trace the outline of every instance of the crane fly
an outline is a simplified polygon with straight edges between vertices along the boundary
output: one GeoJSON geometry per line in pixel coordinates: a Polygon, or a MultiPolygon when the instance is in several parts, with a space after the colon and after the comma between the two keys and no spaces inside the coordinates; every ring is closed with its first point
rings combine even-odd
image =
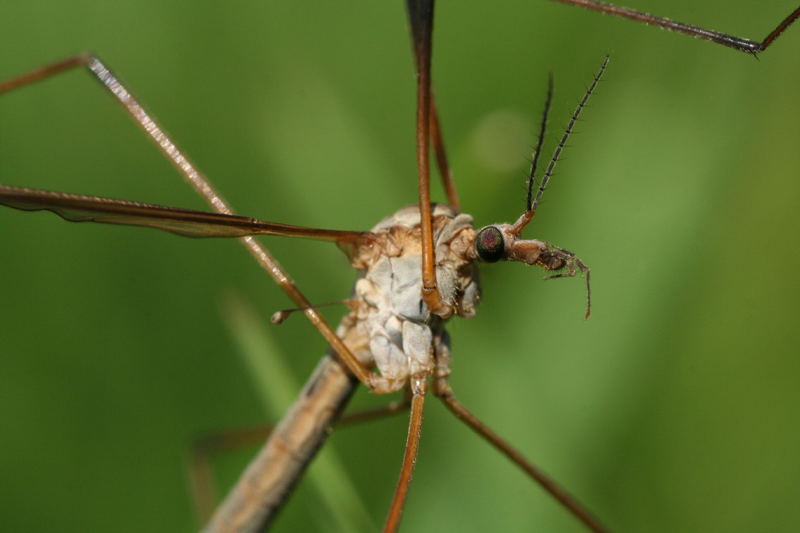
{"type": "MultiPolygon", "coordinates": [[[[411,417],[406,451],[397,490],[390,506],[386,529],[392,531],[398,527],[418,443],[423,403],[429,384],[446,406],[546,488],[592,530],[601,531],[602,527],[582,508],[457,402],[447,382],[449,350],[442,322],[453,315],[468,317],[474,313],[478,295],[472,263],[514,260],[558,272],[554,277],[589,273],[588,267],[571,252],[543,241],[519,239],[522,231],[532,219],[559,155],[586,99],[593,91],[605,67],[604,63],[570,122],[553,158],[537,184],[536,173],[550,99],[549,95],[529,177],[524,213],[513,224],[495,224],[473,231],[469,217],[461,212],[446,160],[439,121],[430,86],[430,69],[433,2],[408,2],[418,79],[417,136],[420,202],[418,207],[399,211],[369,231],[345,231],[300,227],[237,216],[104,64],[95,56],[85,55],[71,58],[0,84],[0,93],[17,88],[73,68],[84,67],[96,75],[217,213],[208,213],[150,204],[8,186],[0,187],[0,203],[22,210],[50,210],[71,221],[85,221],[151,227],[190,237],[237,237],[275,279],[331,345],[335,356],[324,359],[306,388],[319,391],[327,385],[331,390],[318,408],[337,416],[353,389],[353,377],[378,394],[409,388],[411,417]],[[252,237],[258,235],[297,237],[336,243],[365,275],[365,287],[356,286],[357,306],[336,333],[263,247],[252,237]],[[429,193],[429,148],[432,143],[448,197],[448,206],[432,204],[429,193]],[[387,271],[421,272],[421,276],[409,286],[400,301],[379,302],[396,294],[384,291],[387,271]],[[373,315],[386,313],[382,305],[403,308],[401,324],[382,322],[376,327],[373,315]],[[411,361],[397,365],[398,353],[411,361]],[[419,293],[421,299],[416,301],[408,295],[419,293]],[[416,306],[418,315],[404,308],[416,306]],[[357,331],[366,324],[371,332],[357,331]],[[439,247],[449,248],[440,256],[439,247]],[[371,370],[374,363],[381,373],[371,370]],[[384,328],[378,336],[373,330],[384,328]]],[[[305,464],[293,465],[267,444],[242,482],[212,520],[209,530],[225,530],[243,523],[240,529],[259,528],[268,522],[305,464]],[[260,487],[263,493],[248,493],[263,468],[283,462],[292,472],[279,476],[284,487],[260,487]],[[278,493],[274,510],[265,508],[262,501],[278,493]]],[[[749,41],[682,25],[667,25],[663,19],[635,17],[628,11],[618,13],[602,2],[563,2],[621,15],[714,41],[750,53],[762,52],[798,15],[799,9],[790,15],[762,42],[749,41]]],[[[332,422],[332,417],[303,438],[309,459],[332,422]]]]}
{"type": "MultiPolygon", "coordinates": [[[[110,91],[218,213],[210,213],[107,198],[0,185],[0,204],[25,211],[48,210],[71,222],[90,222],[148,227],[188,237],[237,237],[330,343],[337,357],[326,359],[309,382],[317,399],[331,415],[341,410],[319,391],[333,387],[340,397],[351,393],[353,383],[346,371],[375,393],[387,394],[407,389],[411,414],[406,449],[397,490],[388,515],[385,530],[397,530],[418,448],[424,401],[431,378],[435,394],[459,417],[526,471],[594,531],[603,531],[600,525],[569,496],[455,400],[447,379],[450,373],[449,341],[442,322],[454,315],[473,317],[480,295],[476,266],[478,262],[516,261],[554,271],[552,278],[585,274],[589,299],[589,268],[571,252],[545,241],[521,239],[522,230],[531,222],[563,148],[583,108],[599,82],[608,62],[607,57],[576,109],[543,175],[536,175],[552,93],[552,78],[529,178],[525,212],[512,224],[493,224],[474,231],[471,216],[459,213],[453,183],[446,183],[451,206],[431,204],[428,192],[422,192],[419,206],[402,209],[367,232],[317,229],[280,224],[235,215],[100,59],[85,54],[10,81],[7,85],[23,84],[77,66],[85,66],[110,91]],[[362,274],[354,288],[355,306],[335,332],[267,251],[252,237],[262,235],[307,238],[335,243],[362,274]]],[[[254,463],[208,524],[208,531],[257,530],[269,522],[296,475],[275,475],[276,469],[270,466],[271,475],[264,478],[261,462],[280,463],[290,470],[302,465],[291,459],[306,447],[315,447],[333,420],[321,423],[317,414],[312,435],[297,434],[298,429],[277,429],[254,463]],[[291,450],[284,447],[287,440],[296,444],[291,450]]],[[[418,142],[421,166],[426,167],[432,123],[435,147],[442,150],[437,118],[429,99],[432,4],[409,7],[419,73],[418,142]]],[[[429,174],[425,167],[420,176],[420,190],[429,189],[429,174]]],[[[306,414],[295,413],[290,419],[308,418],[306,414]]],[[[448,168],[442,167],[442,177],[449,179],[448,168]]]]}

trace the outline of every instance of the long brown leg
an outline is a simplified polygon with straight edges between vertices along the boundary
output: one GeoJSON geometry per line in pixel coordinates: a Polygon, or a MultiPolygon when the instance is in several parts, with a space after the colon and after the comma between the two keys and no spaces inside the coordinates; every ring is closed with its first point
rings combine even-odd
{"type": "Polygon", "coordinates": [[[761,41],[755,41],[675,21],[669,19],[595,0],[555,0],[555,1],[637,21],[650,25],[658,26],[667,30],[685,34],[697,38],[706,40],[750,54],[755,54],[765,51],[780,35],[786,29],[800,16],[800,6],[785,18],[761,41]]]}
{"type": "MultiPolygon", "coordinates": [[[[217,499],[211,464],[212,456],[246,446],[262,444],[272,433],[275,424],[265,425],[228,431],[204,437],[196,441],[191,448],[188,468],[193,498],[199,523],[205,523],[210,517],[217,503],[217,499]]],[[[406,411],[411,405],[410,397],[399,401],[394,401],[385,406],[359,411],[346,415],[335,422],[334,427],[343,427],[379,419],[406,411]]]]}
{"type": "MultiPolygon", "coordinates": [[[[430,92],[430,133],[439,172],[446,195],[448,199],[448,204],[457,211],[460,211],[460,202],[449,166],[443,139],[443,135],[433,89],[431,87],[430,92]]],[[[412,7],[411,2],[407,2],[407,9],[409,16],[409,20],[411,27],[412,43],[413,45],[412,50],[416,68],[419,69],[418,57],[416,39],[417,35],[415,27],[415,21],[412,15],[412,7]]]]}
{"type": "Polygon", "coordinates": [[[418,173],[419,205],[421,220],[422,262],[422,297],[431,312],[443,317],[452,315],[452,307],[442,300],[436,279],[430,196],[430,165],[431,101],[431,68],[432,34],[434,0],[407,0],[406,4],[410,23],[417,75],[417,109],[416,138],[418,173]]]}
{"type": "Polygon", "coordinates": [[[560,503],[574,516],[595,533],[607,533],[606,529],[575,499],[538,468],[530,462],[520,453],[468,410],[456,399],[448,382],[451,356],[448,337],[446,333],[435,340],[435,370],[433,382],[433,392],[456,417],[467,425],[518,466],[531,478],[536,482],[560,503]]]}
{"type": "Polygon", "coordinates": [[[460,211],[460,202],[450,168],[449,166],[444,143],[442,130],[435,99],[432,94],[431,99],[431,138],[441,180],[450,206],[458,212],[460,211]]]}
{"type": "Polygon", "coordinates": [[[384,527],[384,533],[394,533],[399,526],[415,464],[420,440],[425,396],[427,391],[427,374],[413,375],[410,384],[412,393],[410,418],[402,465],[396,487],[384,527]]]}
{"type": "Polygon", "coordinates": [[[454,415],[486,440],[499,451],[518,466],[580,521],[590,530],[597,533],[607,533],[607,531],[582,505],[542,471],[530,462],[520,453],[468,410],[457,400],[449,386],[443,387],[434,385],[434,393],[454,415]]]}
{"type": "MultiPolygon", "coordinates": [[[[0,94],[47,78],[73,68],[83,66],[105,87],[155,143],[161,153],[172,162],[184,178],[206,201],[218,213],[233,214],[232,210],[208,181],[184,155],[155,121],[124,86],[98,58],[88,54],[81,54],[32,71],[0,83],[0,94]]],[[[304,308],[304,313],[332,347],[343,363],[358,380],[374,390],[380,391],[383,384],[382,378],[364,366],[349,350],[324,318],[311,305],[294,282],[267,250],[254,237],[239,238],[243,245],[263,268],[299,307],[304,308]]]]}

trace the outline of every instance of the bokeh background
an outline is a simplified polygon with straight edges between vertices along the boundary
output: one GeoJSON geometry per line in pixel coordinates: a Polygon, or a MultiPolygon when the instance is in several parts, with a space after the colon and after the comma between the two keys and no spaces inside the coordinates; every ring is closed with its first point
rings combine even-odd
{"type": "MultiPolygon", "coordinates": [[[[800,106],[798,102],[800,27],[792,28],[759,60],[704,42],[543,0],[439,1],[436,14],[434,76],[450,156],[465,208],[481,224],[515,219],[524,205],[524,177],[549,70],[557,77],[548,151],[606,52],[613,56],[607,75],[580,124],[529,234],[572,249],[592,267],[595,304],[592,319],[583,321],[584,292],[581,280],[541,281],[541,272],[511,263],[483,268],[484,301],[475,320],[453,322],[455,389],[466,404],[578,496],[613,530],[621,532],[796,531],[800,516],[799,340],[800,106]]],[[[302,317],[271,327],[265,318],[290,303],[235,242],[186,239],[136,228],[68,224],[51,215],[1,210],[0,222],[0,527],[5,531],[191,531],[196,529],[184,469],[188,444],[200,433],[272,421],[287,403],[265,406],[263,387],[243,361],[226,299],[232,293],[251,306],[267,340],[263,351],[286,365],[290,377],[272,376],[295,391],[326,347],[302,317]]],[[[241,213],[270,220],[319,227],[365,229],[396,208],[415,202],[414,88],[405,16],[400,1],[190,2],[80,0],[75,2],[4,2],[0,8],[0,78],[85,50],[99,52],[241,213]]],[[[0,182],[197,208],[205,206],[88,75],[74,72],[0,98],[0,182]]],[[[403,524],[405,531],[582,531],[581,526],[490,448],[431,400],[415,477],[403,524]]],[[[399,468],[406,421],[401,417],[335,432],[328,444],[348,481],[303,482],[275,525],[275,531],[375,530],[382,521],[399,468]],[[324,503],[341,497],[357,503],[374,525],[344,525],[324,503]]],[[[627,0],[628,6],[759,39],[796,5],[788,0],[627,0]]],[[[275,239],[266,242],[314,302],[345,298],[354,276],[338,250],[324,244],[275,239]]],[[[248,448],[218,457],[214,468],[222,486],[230,485],[256,449],[248,448]]],[[[352,407],[378,405],[388,400],[361,392],[352,407]]],[[[325,310],[336,321],[342,309],[325,310]]]]}

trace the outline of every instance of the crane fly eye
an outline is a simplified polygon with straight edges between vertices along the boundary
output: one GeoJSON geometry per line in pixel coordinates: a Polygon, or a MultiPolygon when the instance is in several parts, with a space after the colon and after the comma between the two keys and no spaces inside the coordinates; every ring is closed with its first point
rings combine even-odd
{"type": "Polygon", "coordinates": [[[482,229],[478,234],[476,240],[476,249],[479,256],[482,260],[491,263],[499,260],[505,255],[505,245],[503,236],[500,230],[493,226],[489,226],[482,229]]]}

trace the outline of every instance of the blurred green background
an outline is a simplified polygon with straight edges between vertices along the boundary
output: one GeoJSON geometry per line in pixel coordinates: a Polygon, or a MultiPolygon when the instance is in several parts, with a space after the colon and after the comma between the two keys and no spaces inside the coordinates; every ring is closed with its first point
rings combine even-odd
{"type": "MultiPolygon", "coordinates": [[[[452,322],[454,385],[463,402],[582,499],[609,527],[618,532],[796,531],[800,516],[800,397],[798,252],[800,27],[792,28],[759,60],[704,42],[543,0],[439,1],[435,19],[434,78],[450,156],[465,208],[481,224],[515,219],[524,205],[524,175],[550,70],[557,83],[547,153],[606,52],[613,57],[606,77],[587,109],[529,234],[572,249],[592,267],[595,304],[592,319],[583,322],[584,292],[580,280],[541,281],[541,271],[509,263],[483,268],[484,301],[475,320],[452,322]]],[[[135,228],[66,224],[53,216],[2,209],[0,213],[0,527],[5,531],[191,531],[195,528],[183,465],[191,438],[211,430],[253,425],[275,417],[265,408],[220,304],[231,291],[247,298],[298,387],[326,346],[299,316],[276,328],[265,317],[290,303],[235,242],[187,239],[135,228]]],[[[0,79],[86,49],[99,52],[241,213],[279,222],[346,229],[367,229],[385,215],[415,201],[414,81],[401,1],[191,2],[81,0],[74,2],[4,2],[0,8],[0,79]]],[[[0,98],[0,182],[197,208],[205,207],[125,115],[86,73],[74,72],[0,98]]],[[[403,531],[583,531],[580,525],[483,442],[431,400],[415,477],[403,524],[403,531]]],[[[335,432],[329,442],[373,522],[380,525],[396,480],[407,421],[401,417],[335,432]]],[[[628,0],[628,6],[759,39],[796,5],[788,0],[628,0]]],[[[314,303],[346,297],[354,276],[338,250],[324,244],[275,239],[266,242],[314,303]]],[[[322,503],[343,490],[331,482],[326,496],[304,481],[275,525],[275,531],[334,531],[331,513],[322,503]]],[[[229,486],[255,449],[244,449],[214,462],[221,484],[229,486]]],[[[352,407],[383,404],[388,399],[361,392],[352,407]]]]}

